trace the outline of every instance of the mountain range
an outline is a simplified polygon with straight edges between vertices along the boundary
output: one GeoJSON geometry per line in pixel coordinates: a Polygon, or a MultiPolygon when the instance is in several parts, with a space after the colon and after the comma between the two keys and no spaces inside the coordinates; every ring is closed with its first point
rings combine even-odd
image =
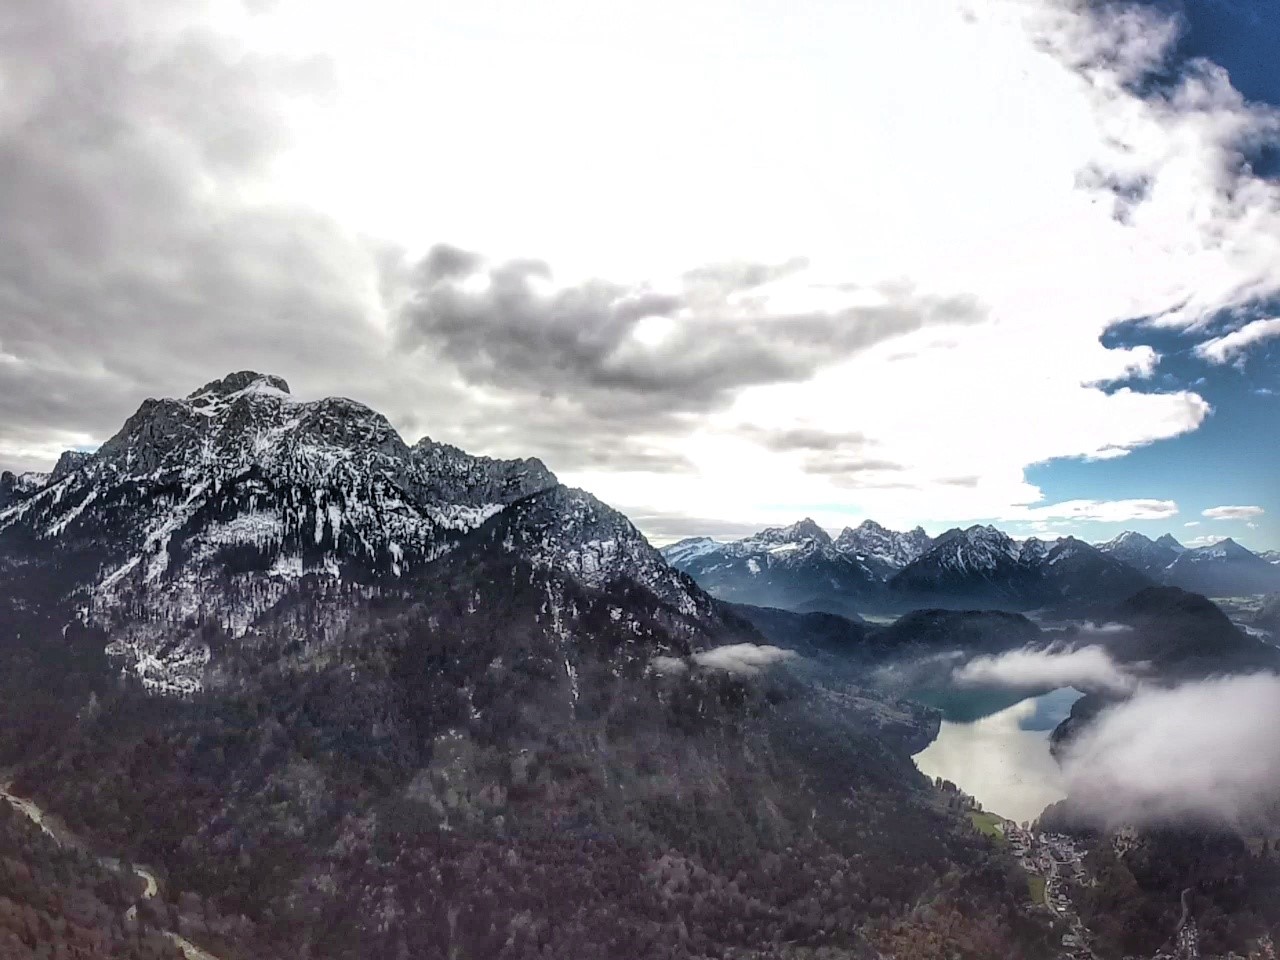
{"type": "Polygon", "coordinates": [[[887,580],[923,553],[932,542],[921,528],[898,534],[868,520],[856,528],[847,528],[834,540],[818,525],[808,518],[787,527],[768,528],[754,536],[725,544],[706,538],[689,538],[661,550],[669,564],[690,574],[711,594],[730,601],[800,610],[822,610],[854,616],[876,598],[887,580]]]}
{"type": "Polygon", "coordinates": [[[469,539],[502,530],[498,549],[519,553],[539,569],[559,571],[597,589],[624,578],[641,586],[694,625],[716,622],[710,601],[689,579],[673,570],[625,517],[581,491],[565,488],[539,460],[490,460],[426,439],[407,446],[383,416],[349,399],[297,402],[282,379],[243,371],[208,384],[182,399],[148,400],[96,453],[65,456],[50,475],[8,480],[10,504],[0,515],[0,533],[11,563],[72,599],[82,619],[110,634],[108,653],[150,685],[180,692],[197,690],[218,668],[201,633],[212,619],[232,638],[244,637],[301,584],[327,586],[366,596],[411,576],[469,539]]]}
{"type": "MultiPolygon", "coordinates": [[[[303,403],[279,377],[240,371],[178,398],[147,400],[97,452],[66,454],[51,473],[0,479],[0,759],[14,794],[32,799],[93,848],[148,867],[163,882],[144,920],[221,958],[443,958],[814,956],[876,957],[918,942],[979,943],[1003,956],[1041,956],[1052,936],[1017,875],[956,806],[942,802],[909,757],[937,732],[937,712],[864,687],[846,672],[820,670],[668,562],[621,513],[560,481],[538,460],[489,460],[425,438],[410,446],[377,411],[340,397],[303,403]]],[[[842,557],[848,585],[880,583],[931,546],[921,532],[897,536],[869,524],[834,541],[811,525],[761,535],[758,551],[775,558],[780,596],[804,582],[783,572],[817,570],[842,557]]],[[[24,840],[0,879],[59,859],[24,840]]],[[[815,614],[831,641],[865,635],[860,623],[815,614]]],[[[48,901],[5,886],[6,895],[44,911],[48,901]]]]}
{"type": "Polygon", "coordinates": [[[1280,589],[1280,567],[1229,539],[1207,546],[1187,549],[1168,533],[1156,541],[1132,531],[1105,543],[1089,544],[1075,538],[1016,540],[989,524],[955,528],[931,539],[920,527],[906,533],[889,530],[869,520],[833,539],[810,519],[786,527],[770,528],[754,536],[725,544],[705,537],[686,539],[662,548],[669,563],[689,573],[713,595],[735,602],[780,606],[799,611],[826,611],[844,614],[899,612],[920,607],[1047,610],[1068,615],[1121,599],[1147,586],[1160,583],[1214,596],[1256,594],[1280,589]]]}

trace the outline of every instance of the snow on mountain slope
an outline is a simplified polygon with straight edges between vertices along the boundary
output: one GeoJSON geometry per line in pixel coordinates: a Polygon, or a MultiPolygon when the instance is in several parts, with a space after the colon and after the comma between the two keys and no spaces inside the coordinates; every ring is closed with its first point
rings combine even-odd
{"type": "MultiPolygon", "coordinates": [[[[21,565],[43,564],[44,576],[72,596],[83,617],[107,629],[114,640],[109,651],[158,688],[194,690],[210,653],[196,626],[213,620],[231,636],[239,636],[305,576],[359,585],[398,580],[420,569],[512,503],[557,486],[556,478],[537,460],[491,461],[426,439],[409,448],[383,416],[356,402],[339,398],[299,402],[278,377],[242,371],[206,385],[183,399],[147,400],[95,454],[67,454],[46,480],[5,482],[6,500],[0,502],[0,553],[21,565]]],[[[547,556],[588,580],[632,564],[640,581],[650,580],[679,603],[665,564],[652,548],[616,549],[599,536],[576,554],[567,548],[547,556]]],[[[562,529],[557,542],[568,544],[573,534],[562,529]]]]}
{"type": "Polygon", "coordinates": [[[661,551],[669,563],[694,577],[702,588],[723,599],[750,604],[801,610],[823,610],[851,614],[880,591],[884,576],[883,564],[838,549],[829,534],[808,517],[789,526],[768,528],[749,537],[723,544],[706,538],[695,538],[670,545],[661,551]]]}
{"type": "Polygon", "coordinates": [[[672,566],[679,567],[692,562],[697,558],[720,550],[725,544],[708,537],[694,537],[681,540],[661,548],[661,552],[664,557],[672,566]]]}
{"type": "Polygon", "coordinates": [[[1122,599],[1152,585],[1152,581],[1147,575],[1116,558],[1106,554],[1090,544],[1072,537],[1066,537],[1059,540],[1045,557],[1041,565],[1043,580],[1040,589],[1045,602],[1058,605],[1076,602],[1085,603],[1122,599]]]}
{"type": "Polygon", "coordinates": [[[852,555],[882,569],[886,578],[921,556],[933,544],[932,540],[920,526],[906,532],[890,530],[871,520],[865,520],[856,528],[845,528],[834,542],[835,548],[840,552],[852,555]]]}
{"type": "Polygon", "coordinates": [[[1134,531],[1126,531],[1112,540],[1096,545],[1101,552],[1149,575],[1158,576],[1174,562],[1179,555],[1181,545],[1168,534],[1156,541],[1134,531]]]}
{"type": "Polygon", "coordinates": [[[1178,556],[1165,572],[1163,578],[1165,583],[1209,596],[1220,597],[1265,593],[1280,589],[1280,569],[1228,537],[1214,544],[1187,550],[1178,556]]]}
{"type": "Polygon", "coordinates": [[[896,574],[889,582],[890,589],[908,602],[945,606],[1024,606],[1026,597],[1036,583],[1039,557],[1038,543],[1028,550],[1028,559],[1023,559],[1024,548],[1006,534],[992,526],[975,525],[965,529],[954,528],[941,534],[927,551],[896,574]]]}
{"type": "Polygon", "coordinates": [[[495,522],[502,532],[501,549],[519,556],[544,569],[566,573],[590,587],[601,589],[631,582],[640,585],[686,617],[714,620],[716,615],[710,598],[686,575],[673,568],[624,515],[584,491],[558,485],[510,505],[495,522]]]}
{"type": "Polygon", "coordinates": [[[965,573],[991,573],[1018,563],[1021,549],[1008,535],[993,526],[974,525],[964,530],[954,529],[945,532],[935,540],[933,546],[913,563],[921,570],[953,571],[965,573]]]}

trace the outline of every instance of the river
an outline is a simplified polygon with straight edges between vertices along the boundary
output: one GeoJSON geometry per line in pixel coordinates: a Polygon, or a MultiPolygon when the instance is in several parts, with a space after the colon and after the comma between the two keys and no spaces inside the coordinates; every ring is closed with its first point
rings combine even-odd
{"type": "Polygon", "coordinates": [[[1073,703],[1082,695],[1077,690],[1067,687],[1038,696],[1020,698],[1005,691],[946,691],[941,695],[919,697],[944,711],[939,736],[914,758],[919,769],[928,776],[950,780],[992,812],[1018,822],[1036,819],[1047,805],[1066,797],[1061,772],[1049,749],[1049,734],[1068,714],[1073,703]]]}

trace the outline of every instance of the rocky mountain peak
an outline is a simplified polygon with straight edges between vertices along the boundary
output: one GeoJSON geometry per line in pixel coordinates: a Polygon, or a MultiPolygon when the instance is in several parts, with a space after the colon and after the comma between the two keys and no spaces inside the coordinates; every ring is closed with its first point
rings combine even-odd
{"type": "Polygon", "coordinates": [[[801,543],[810,540],[826,545],[831,543],[831,539],[828,533],[810,518],[805,518],[786,527],[770,527],[761,532],[759,539],[771,542],[786,543],[801,543]]]}
{"type": "Polygon", "coordinates": [[[56,481],[67,475],[75,472],[88,463],[94,456],[92,451],[69,450],[63,452],[60,456],[49,476],[50,480],[56,481]]]}
{"type": "MultiPolygon", "coordinates": [[[[339,397],[304,402],[294,398],[281,378],[244,370],[211,382],[184,398],[148,399],[95,454],[66,454],[53,477],[42,476],[29,491],[16,477],[0,485],[0,546],[41,543],[40,556],[77,558],[62,565],[78,603],[115,637],[108,651],[164,690],[193,690],[209,654],[201,640],[180,638],[193,613],[214,618],[233,636],[238,636],[305,578],[346,585],[394,583],[432,563],[505,508],[559,484],[539,460],[495,460],[425,439],[410,449],[383,415],[356,401],[339,397]]],[[[632,574],[634,579],[681,609],[691,607],[690,594],[642,538],[601,505],[588,509],[577,499],[565,502],[556,522],[575,520],[556,535],[547,561],[593,587],[593,577],[632,574]],[[598,544],[574,553],[573,541],[584,538],[598,544]]]]}
{"type": "Polygon", "coordinates": [[[202,387],[188,395],[187,399],[194,400],[203,396],[225,398],[250,388],[267,389],[290,395],[289,384],[282,377],[251,371],[239,371],[209,382],[202,387]]]}
{"type": "Polygon", "coordinates": [[[1236,559],[1248,559],[1257,556],[1232,538],[1228,537],[1217,542],[1188,552],[1202,557],[1236,559]]]}
{"type": "Polygon", "coordinates": [[[1185,552],[1186,547],[1171,534],[1167,533],[1160,537],[1154,542],[1158,545],[1179,553],[1185,552]]]}
{"type": "Polygon", "coordinates": [[[889,529],[869,518],[854,528],[846,527],[834,542],[835,548],[843,553],[852,554],[879,564],[888,572],[900,569],[921,555],[933,543],[921,526],[905,533],[889,529]]]}

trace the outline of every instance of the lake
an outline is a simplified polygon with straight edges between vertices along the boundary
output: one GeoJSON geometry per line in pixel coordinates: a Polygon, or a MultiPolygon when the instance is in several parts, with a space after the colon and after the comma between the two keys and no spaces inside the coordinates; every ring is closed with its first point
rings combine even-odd
{"type": "Polygon", "coordinates": [[[1082,694],[1068,687],[1032,697],[995,690],[961,690],[956,688],[916,697],[943,710],[943,720],[938,738],[914,758],[919,769],[928,776],[950,780],[981,803],[985,809],[1015,821],[1035,820],[1047,805],[1065,798],[1061,772],[1049,749],[1049,735],[1082,694]]]}

